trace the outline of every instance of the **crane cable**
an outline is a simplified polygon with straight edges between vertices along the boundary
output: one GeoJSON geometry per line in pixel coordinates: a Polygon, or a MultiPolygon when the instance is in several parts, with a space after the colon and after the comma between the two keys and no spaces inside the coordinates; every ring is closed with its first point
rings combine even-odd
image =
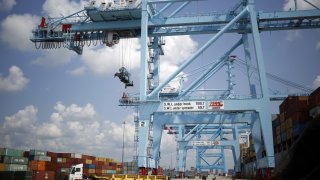
{"type": "MultiPolygon", "coordinates": [[[[306,91],[309,93],[313,92],[314,90],[315,89],[309,88],[301,84],[296,83],[288,80],[286,80],[280,77],[270,73],[266,72],[267,77],[271,79],[279,82],[286,85],[296,88],[301,90],[306,91]]],[[[254,70],[257,71],[259,70],[257,68],[250,65],[247,65],[244,60],[241,59],[237,57],[238,61],[235,62],[239,62],[240,65],[243,65],[247,67],[248,66],[254,70]]]]}

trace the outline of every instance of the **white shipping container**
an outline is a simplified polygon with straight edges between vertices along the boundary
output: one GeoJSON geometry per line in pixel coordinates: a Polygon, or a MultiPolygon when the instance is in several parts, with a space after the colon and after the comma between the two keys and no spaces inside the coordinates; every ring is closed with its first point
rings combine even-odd
{"type": "Polygon", "coordinates": [[[71,158],[76,158],[81,159],[82,157],[82,155],[81,154],[73,153],[71,154],[71,158]]]}
{"type": "Polygon", "coordinates": [[[49,156],[34,156],[34,160],[44,161],[51,162],[51,157],[49,156]]]}

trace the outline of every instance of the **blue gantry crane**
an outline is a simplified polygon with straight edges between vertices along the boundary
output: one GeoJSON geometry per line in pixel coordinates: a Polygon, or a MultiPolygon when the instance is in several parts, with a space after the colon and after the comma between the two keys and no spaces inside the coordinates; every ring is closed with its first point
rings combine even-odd
{"type": "MultiPolygon", "coordinates": [[[[64,47],[74,51],[78,54],[82,54],[84,46],[97,45],[115,46],[123,38],[140,38],[141,46],[139,95],[134,97],[123,97],[120,101],[120,105],[136,106],[138,110],[138,116],[135,120],[137,127],[137,160],[140,174],[147,174],[151,171],[156,174],[160,159],[159,153],[162,133],[165,126],[170,125],[178,128],[179,160],[178,169],[183,176],[185,168],[187,150],[192,148],[196,149],[196,167],[199,171],[203,169],[220,169],[225,172],[227,168],[225,161],[225,149],[231,149],[234,159],[236,172],[240,172],[239,135],[245,131],[251,133],[254,140],[258,169],[267,169],[275,167],[272,134],[270,104],[272,100],[284,99],[286,95],[270,95],[267,82],[267,76],[286,83],[288,82],[276,76],[266,73],[263,54],[259,32],[302,29],[320,28],[320,13],[319,8],[308,1],[305,1],[315,7],[313,10],[278,11],[270,12],[256,12],[254,0],[240,0],[226,12],[216,12],[192,14],[185,14],[181,13],[193,3],[207,3],[209,7],[220,2],[200,0],[117,0],[113,1],[105,0],[98,3],[92,0],[84,9],[67,16],[56,19],[43,19],[39,26],[34,30],[31,41],[35,43],[36,48],[48,49],[64,47]],[[165,36],[193,35],[201,34],[212,35],[203,45],[180,65],[178,69],[160,83],[160,56],[164,54],[165,36]],[[178,77],[181,72],[189,67],[224,34],[234,34],[235,42],[218,60],[211,63],[201,72],[199,76],[182,89],[169,88],[167,84],[178,77]],[[246,68],[247,74],[249,94],[241,96],[235,92],[235,79],[232,73],[234,64],[239,60],[232,53],[241,46],[244,51],[244,60],[239,62],[246,68]],[[227,68],[227,86],[214,95],[205,94],[214,90],[204,90],[202,85],[207,82],[223,68],[227,68]],[[231,139],[225,139],[224,134],[232,134],[231,139]],[[255,83],[253,73],[257,76],[259,81],[255,83]],[[266,156],[262,157],[262,149],[265,148],[266,156]],[[214,148],[219,151],[212,153],[207,153],[214,148]],[[209,163],[208,158],[214,158],[213,163],[209,163]],[[203,90],[202,94],[197,94],[198,90],[203,90]],[[202,139],[205,133],[209,137],[202,139]]],[[[290,83],[288,84],[301,88],[300,84],[290,83]]],[[[312,91],[309,89],[304,89],[308,93],[312,91]]]]}

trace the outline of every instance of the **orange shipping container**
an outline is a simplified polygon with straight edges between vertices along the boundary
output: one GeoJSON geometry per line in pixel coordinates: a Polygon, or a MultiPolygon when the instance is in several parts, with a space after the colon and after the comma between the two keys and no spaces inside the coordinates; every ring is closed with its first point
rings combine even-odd
{"type": "Polygon", "coordinates": [[[45,169],[45,162],[43,161],[30,161],[29,166],[30,170],[35,171],[44,171],[45,169]]]}
{"type": "Polygon", "coordinates": [[[5,164],[1,163],[0,164],[0,171],[5,171],[5,164]]]}

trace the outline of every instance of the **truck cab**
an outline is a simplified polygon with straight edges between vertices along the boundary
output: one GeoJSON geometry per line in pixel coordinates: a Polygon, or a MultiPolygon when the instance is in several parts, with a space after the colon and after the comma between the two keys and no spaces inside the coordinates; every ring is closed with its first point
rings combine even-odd
{"type": "Polygon", "coordinates": [[[68,180],[78,180],[87,179],[87,178],[83,173],[83,164],[76,164],[78,165],[73,165],[70,170],[70,174],[69,175],[68,180]]]}

